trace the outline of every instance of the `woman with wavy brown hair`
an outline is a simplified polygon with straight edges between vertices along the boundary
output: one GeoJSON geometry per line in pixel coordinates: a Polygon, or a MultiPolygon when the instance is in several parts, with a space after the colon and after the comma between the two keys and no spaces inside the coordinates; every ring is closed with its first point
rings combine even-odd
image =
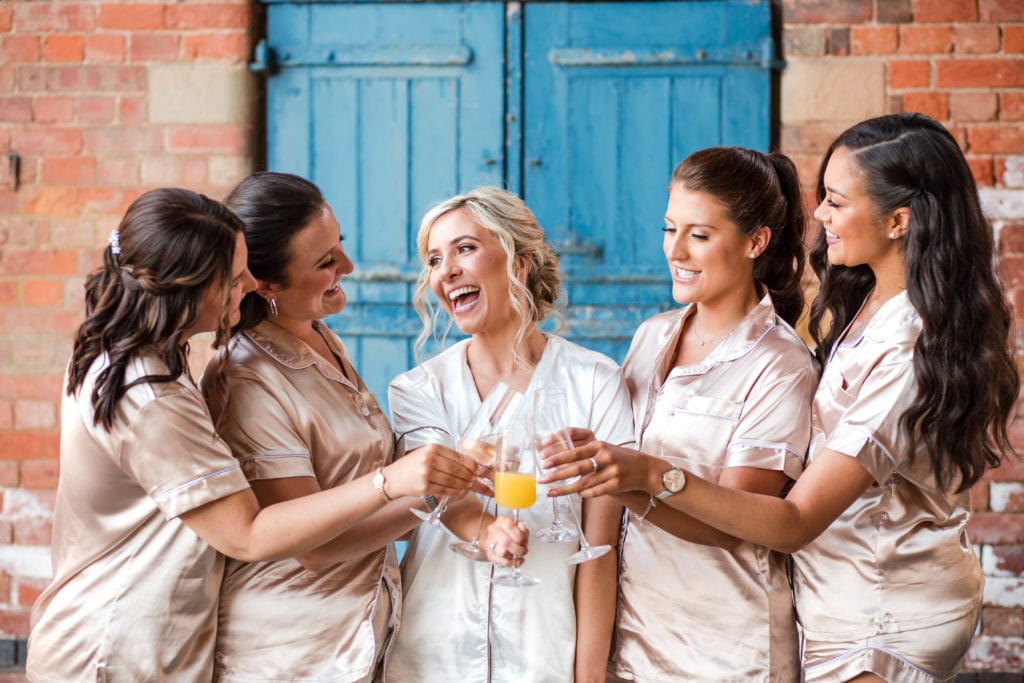
{"type": "MultiPolygon", "coordinates": [[[[211,680],[218,591],[225,555],[249,561],[286,557],[318,547],[385,505],[368,475],[334,489],[261,509],[237,461],[216,433],[205,403],[187,368],[188,340],[197,333],[216,331],[219,344],[239,318],[239,301],[256,285],[247,267],[242,221],[220,203],[185,189],[158,189],[143,194],[129,208],[103,254],[103,265],[86,278],[86,320],[77,332],[67,373],[62,407],[60,471],[53,530],[53,580],[34,605],[26,673],[32,681],[163,680],[211,680]]],[[[423,481],[419,471],[389,465],[391,491],[457,493],[467,486],[474,471],[446,459],[441,485],[423,481]]]]}
{"type": "MultiPolygon", "coordinates": [[[[917,113],[867,119],[839,135],[822,161],[815,217],[824,224],[810,257],[822,283],[812,310],[811,328],[824,369],[814,400],[812,441],[807,468],[785,498],[726,489],[681,469],[675,473],[676,491],[665,503],[721,531],[794,555],[794,598],[804,638],[803,665],[807,681],[939,681],[953,678],[971,641],[981,608],[983,575],[966,533],[970,486],[1011,451],[1007,431],[1020,382],[1009,346],[1010,315],[993,270],[993,233],[983,217],[973,176],[953,136],[935,121],[917,113]]],[[[658,490],[667,467],[651,468],[650,480],[631,478],[612,467],[578,486],[588,496],[624,490],[658,490]]],[[[564,467],[559,475],[586,470],[588,457],[609,458],[587,446],[552,458],[556,461],[584,460],[564,467]]]]}

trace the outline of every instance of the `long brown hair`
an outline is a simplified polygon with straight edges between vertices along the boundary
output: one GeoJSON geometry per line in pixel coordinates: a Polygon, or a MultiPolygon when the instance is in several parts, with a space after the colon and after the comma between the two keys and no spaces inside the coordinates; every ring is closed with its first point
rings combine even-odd
{"type": "Polygon", "coordinates": [[[73,394],[81,388],[93,363],[105,353],[109,362],[97,377],[91,399],[95,422],[110,430],[119,401],[130,387],[147,382],[171,382],[187,371],[187,345],[182,344],[182,336],[196,323],[205,295],[211,286],[220,285],[225,293],[215,342],[217,346],[227,339],[227,308],[237,234],[243,230],[243,223],[222,204],[190,190],[167,188],[146,192],[130,206],[103,254],[103,265],[88,276],[85,285],[86,319],[76,333],[68,373],[67,394],[73,394]],[[168,367],[168,374],[146,375],[126,384],[125,377],[129,361],[144,352],[153,352],[168,367]]]}

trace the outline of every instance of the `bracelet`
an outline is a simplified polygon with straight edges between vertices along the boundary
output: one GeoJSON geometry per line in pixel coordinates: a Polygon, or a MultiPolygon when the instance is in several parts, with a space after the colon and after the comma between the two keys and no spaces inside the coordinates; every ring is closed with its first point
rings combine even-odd
{"type": "Polygon", "coordinates": [[[644,519],[656,506],[657,501],[655,497],[651,494],[648,505],[644,511],[639,515],[635,515],[635,519],[639,522],[644,520],[644,519]]]}
{"type": "Polygon", "coordinates": [[[425,503],[429,512],[433,512],[438,506],[438,502],[436,498],[432,495],[427,495],[422,497],[425,503]]]}

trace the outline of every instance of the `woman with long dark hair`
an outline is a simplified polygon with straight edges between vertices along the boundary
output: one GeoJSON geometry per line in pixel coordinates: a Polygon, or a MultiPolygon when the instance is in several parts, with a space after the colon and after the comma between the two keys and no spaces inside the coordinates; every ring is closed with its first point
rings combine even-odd
{"type": "MultiPolygon", "coordinates": [[[[197,333],[216,331],[217,343],[225,341],[230,326],[239,320],[239,300],[256,285],[247,268],[242,222],[222,204],[186,189],[160,189],[145,193],[130,206],[103,254],[103,265],[86,279],[86,319],[76,334],[62,405],[60,468],[53,532],[53,580],[34,605],[27,666],[29,680],[78,681],[115,680],[211,680],[217,603],[224,555],[250,561],[286,557],[320,546],[385,504],[368,475],[333,490],[261,509],[232,452],[217,435],[203,398],[187,370],[188,340],[197,333]]],[[[443,469],[439,484],[423,478],[421,466],[391,466],[387,474],[394,491],[454,493],[466,488],[474,471],[435,454],[443,469]]]]}
{"type": "MultiPolygon", "coordinates": [[[[969,645],[981,610],[983,574],[966,534],[969,488],[1010,450],[1007,427],[1020,384],[1009,346],[1010,315],[993,270],[993,235],[982,214],[972,174],[953,136],[934,120],[919,114],[898,114],[867,120],[841,133],[826,153],[819,176],[816,218],[824,224],[810,258],[822,282],[812,310],[811,329],[824,370],[814,401],[812,443],[806,469],[785,498],[726,489],[688,469],[674,472],[678,491],[664,502],[718,530],[793,555],[795,600],[804,638],[803,664],[808,681],[932,681],[952,679],[969,645]]],[[[658,490],[655,480],[669,468],[651,466],[649,481],[611,465],[569,490],[584,488],[586,497],[619,491],[658,490]]],[[[611,463],[615,455],[589,445],[554,457],[549,464],[582,461],[564,466],[554,477],[587,470],[590,456],[611,463]]]]}

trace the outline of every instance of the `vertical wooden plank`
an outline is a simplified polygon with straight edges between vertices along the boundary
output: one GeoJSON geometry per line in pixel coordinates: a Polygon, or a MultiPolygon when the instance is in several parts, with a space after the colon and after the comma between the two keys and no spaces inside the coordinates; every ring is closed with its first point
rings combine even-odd
{"type": "Polygon", "coordinates": [[[357,257],[366,265],[382,262],[394,262],[396,254],[408,253],[406,222],[408,215],[408,163],[409,159],[408,136],[409,130],[408,79],[393,76],[360,80],[360,114],[359,156],[363,221],[360,227],[363,232],[362,248],[357,257]]]}
{"type": "MultiPolygon", "coordinates": [[[[625,140],[620,137],[631,134],[622,129],[623,81],[616,77],[584,76],[567,78],[568,86],[569,115],[566,128],[570,142],[562,166],[568,170],[566,180],[569,217],[568,225],[552,226],[553,236],[558,244],[564,241],[584,247],[605,248],[605,258],[614,260],[617,246],[613,233],[619,219],[617,212],[621,165],[620,152],[625,140]]],[[[563,248],[566,266],[593,261],[593,257],[573,253],[569,248],[563,248]]]]}
{"type": "Polygon", "coordinates": [[[692,152],[710,146],[724,144],[721,127],[721,108],[722,104],[720,80],[715,74],[707,76],[683,76],[673,79],[671,104],[672,146],[672,155],[673,163],[677,164],[692,152]]]}
{"type": "Polygon", "coordinates": [[[523,61],[524,53],[523,30],[523,2],[513,1],[507,3],[505,18],[505,81],[506,85],[505,100],[505,185],[509,191],[522,196],[523,190],[523,131],[522,127],[523,111],[523,61]]]}
{"type": "Polygon", "coordinates": [[[458,136],[460,100],[462,95],[459,78],[416,79],[412,82],[410,103],[409,180],[410,191],[409,213],[406,218],[407,230],[405,259],[415,269],[420,265],[416,244],[419,223],[424,213],[433,205],[455,194],[458,190],[458,163],[459,143],[458,136]]]}

